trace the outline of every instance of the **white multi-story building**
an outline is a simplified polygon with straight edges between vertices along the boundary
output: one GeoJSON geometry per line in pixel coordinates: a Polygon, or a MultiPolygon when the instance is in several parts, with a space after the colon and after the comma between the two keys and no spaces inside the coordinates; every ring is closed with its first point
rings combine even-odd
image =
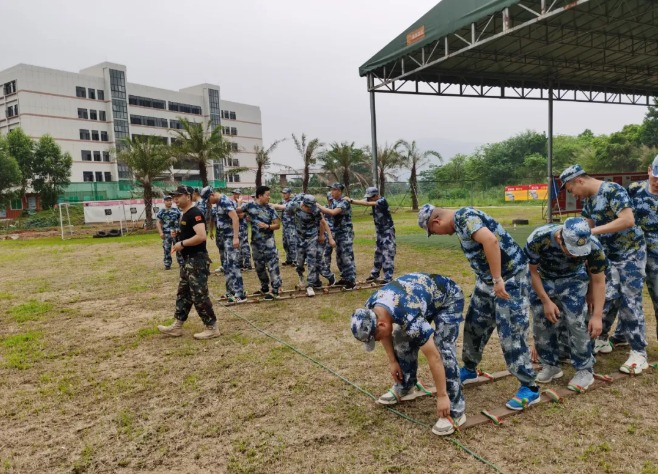
{"type": "MultiPolygon", "coordinates": [[[[124,65],[105,62],[76,73],[22,64],[0,71],[0,133],[4,134],[20,126],[25,133],[35,139],[45,134],[51,135],[65,152],[70,153],[73,159],[70,182],[114,182],[131,177],[127,168],[117,163],[111,151],[123,137],[146,135],[162,137],[163,141],[170,143],[175,136],[174,129],[180,128],[179,116],[194,122],[203,122],[221,126],[225,139],[232,142],[233,156],[224,163],[211,163],[208,167],[208,179],[216,182],[225,180],[227,187],[254,186],[256,163],[254,146],[262,146],[262,129],[260,107],[222,100],[219,86],[206,83],[174,91],[127,82],[127,71],[124,65]],[[235,175],[223,173],[237,167],[250,169],[235,175]]],[[[172,170],[175,178],[181,180],[199,180],[199,170],[193,168],[172,170]]]]}

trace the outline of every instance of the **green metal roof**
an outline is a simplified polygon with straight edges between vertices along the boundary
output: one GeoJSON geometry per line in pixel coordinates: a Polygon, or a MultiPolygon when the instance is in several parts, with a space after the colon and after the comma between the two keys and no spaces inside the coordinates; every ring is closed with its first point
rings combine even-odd
{"type": "MultiPolygon", "coordinates": [[[[441,94],[450,85],[479,89],[475,95],[487,96],[489,88],[495,88],[492,97],[500,96],[504,88],[547,89],[549,85],[559,90],[557,100],[569,91],[583,93],[588,101],[602,93],[610,97],[624,95],[652,97],[657,95],[657,0],[443,0],[360,67],[359,74],[370,77],[369,90],[380,92],[397,92],[420,93],[419,84],[435,84],[427,93],[441,94]],[[408,91],[403,88],[402,83],[408,83],[408,91]],[[417,84],[409,90],[409,83],[417,84]]],[[[460,92],[446,95],[464,95],[460,92]]],[[[636,103],[633,98],[627,102],[636,103]]]]}

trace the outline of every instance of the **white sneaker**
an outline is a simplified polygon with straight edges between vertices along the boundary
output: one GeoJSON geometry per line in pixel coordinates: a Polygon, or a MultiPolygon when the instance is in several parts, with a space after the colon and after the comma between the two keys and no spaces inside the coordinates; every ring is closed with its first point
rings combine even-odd
{"type": "Polygon", "coordinates": [[[641,353],[637,351],[632,350],[626,362],[621,366],[619,370],[624,373],[631,374],[640,374],[644,370],[649,367],[646,356],[641,353]]]}
{"type": "Polygon", "coordinates": [[[400,402],[413,400],[419,397],[432,395],[432,393],[426,390],[418,381],[416,385],[406,392],[402,393],[396,393],[395,389],[395,385],[380,397],[377,402],[384,405],[392,405],[400,402]]]}
{"type": "Polygon", "coordinates": [[[315,295],[314,289],[311,287],[307,287],[306,289],[306,293],[308,297],[314,297],[315,295]]]}
{"type": "MultiPolygon", "coordinates": [[[[440,436],[444,436],[452,434],[455,430],[454,425],[446,418],[439,418],[433,427],[432,430],[433,433],[440,436]]],[[[462,426],[466,421],[466,414],[464,414],[459,418],[453,421],[458,426],[462,426]]]]}
{"type": "Polygon", "coordinates": [[[608,339],[599,339],[599,338],[595,340],[594,349],[593,353],[594,352],[595,354],[600,353],[610,353],[613,351],[613,347],[611,343],[608,339]]]}
{"type": "Polygon", "coordinates": [[[562,370],[556,366],[544,365],[542,369],[538,374],[536,378],[536,382],[541,383],[548,383],[555,379],[562,378],[563,374],[562,370]]]}

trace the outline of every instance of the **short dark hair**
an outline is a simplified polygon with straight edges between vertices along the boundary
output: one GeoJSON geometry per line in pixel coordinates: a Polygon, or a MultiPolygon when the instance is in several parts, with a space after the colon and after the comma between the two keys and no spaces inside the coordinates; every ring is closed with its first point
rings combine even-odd
{"type": "Polygon", "coordinates": [[[263,195],[266,193],[264,192],[270,191],[270,188],[267,186],[258,186],[256,189],[255,194],[256,198],[258,198],[263,195]]]}

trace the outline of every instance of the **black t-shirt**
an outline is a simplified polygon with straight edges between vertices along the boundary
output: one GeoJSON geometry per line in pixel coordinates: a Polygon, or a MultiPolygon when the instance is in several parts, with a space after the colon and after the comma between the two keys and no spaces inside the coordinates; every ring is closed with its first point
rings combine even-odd
{"type": "MultiPolygon", "coordinates": [[[[195,236],[196,234],[193,228],[196,225],[203,223],[205,229],[206,225],[203,212],[197,207],[193,206],[181,216],[179,241],[183,241],[195,236]]],[[[185,257],[201,253],[207,253],[206,244],[205,240],[200,244],[188,247],[187,244],[181,252],[181,255],[185,257]]]]}

